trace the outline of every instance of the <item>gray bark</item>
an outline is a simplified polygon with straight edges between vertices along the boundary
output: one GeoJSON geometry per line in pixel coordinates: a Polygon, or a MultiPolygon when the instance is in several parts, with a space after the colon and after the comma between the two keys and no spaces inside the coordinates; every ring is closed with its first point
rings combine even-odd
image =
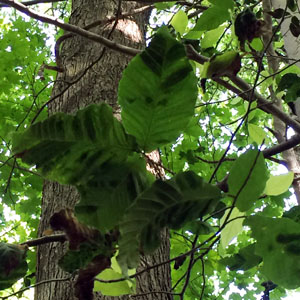
{"type": "MultiPolygon", "coordinates": [[[[72,113],[92,103],[105,102],[112,106],[114,111],[118,113],[117,98],[117,91],[122,72],[131,58],[108,49],[104,49],[101,45],[78,36],[74,36],[64,42],[61,49],[61,57],[65,72],[59,73],[56,84],[53,89],[52,96],[61,95],[47,107],[50,115],[58,111],[72,113]],[[74,82],[65,92],[61,94],[70,82],[74,82]]],[[[135,15],[129,18],[119,20],[112,34],[111,32],[115,22],[109,23],[102,27],[98,26],[90,30],[103,36],[110,38],[118,43],[141,49],[145,46],[145,25],[148,21],[148,14],[143,13],[135,15]]],[[[69,186],[62,186],[54,182],[48,182],[44,184],[42,204],[42,211],[39,229],[39,237],[49,226],[49,219],[53,213],[65,207],[73,207],[79,198],[75,189],[69,186]]],[[[70,19],[71,24],[83,27],[97,20],[103,20],[116,14],[119,1],[115,0],[91,0],[87,1],[79,0],[72,0],[72,13],[70,19]]],[[[59,259],[67,249],[67,243],[52,243],[39,246],[37,250],[37,282],[44,280],[64,278],[70,275],[62,271],[57,265],[59,259]]],[[[173,299],[169,294],[148,294],[152,291],[170,291],[170,268],[168,264],[160,268],[145,272],[137,281],[137,293],[149,293],[138,299],[173,299]]],[[[35,300],[54,300],[58,299],[71,300],[75,299],[72,280],[51,282],[36,287],[35,300]]],[[[164,241],[161,247],[154,256],[144,258],[144,264],[151,265],[167,260],[169,256],[169,240],[165,233],[164,241]]],[[[134,2],[123,2],[122,7],[122,12],[128,12],[140,6],[134,2]]],[[[129,299],[129,296],[117,297],[108,297],[97,295],[94,299],[129,299]]]]}
{"type": "MultiPolygon", "coordinates": [[[[291,18],[285,18],[281,23],[280,30],[283,37],[285,50],[288,58],[293,60],[296,59],[300,59],[300,43],[299,39],[292,35],[289,29],[291,18]]],[[[299,176],[300,168],[300,158],[299,153],[297,153],[296,149],[290,149],[282,153],[283,157],[287,163],[288,169],[293,172],[297,176],[299,176]]],[[[272,6],[274,10],[280,8],[285,9],[286,5],[286,1],[276,0],[264,0],[263,2],[265,15],[264,13],[265,18],[270,25],[270,29],[272,24],[270,15],[267,14],[267,12],[272,10],[272,6]]],[[[286,140],[286,125],[281,121],[278,118],[274,117],[274,127],[277,133],[277,139],[280,144],[286,140]]],[[[271,53],[269,54],[273,55],[269,58],[269,66],[272,68],[274,72],[278,71],[278,58],[276,63],[274,63],[276,54],[270,45],[271,53]]],[[[293,186],[295,194],[298,204],[300,204],[300,181],[294,181],[293,186]]],[[[271,95],[273,101],[282,109],[282,101],[276,97],[273,91],[271,95]]],[[[287,10],[290,14],[295,15],[299,18],[299,12],[291,12],[288,8],[287,10]]],[[[295,103],[296,108],[300,106],[300,98],[295,103]]],[[[300,64],[299,62],[295,64],[300,68],[300,64]]],[[[298,6],[299,8],[300,1],[298,0],[298,6]]],[[[298,120],[300,120],[300,115],[298,115],[298,120]]],[[[292,63],[293,61],[289,62],[292,63]]]]}

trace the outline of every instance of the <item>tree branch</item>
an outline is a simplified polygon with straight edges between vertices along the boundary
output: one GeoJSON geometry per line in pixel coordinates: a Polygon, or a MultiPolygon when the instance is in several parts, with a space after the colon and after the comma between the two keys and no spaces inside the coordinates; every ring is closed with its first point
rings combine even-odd
{"type": "MultiPolygon", "coordinates": [[[[257,100],[258,107],[262,110],[273,115],[277,117],[281,120],[287,125],[294,129],[294,131],[300,134],[300,123],[298,122],[282,111],[255,91],[249,84],[242,79],[233,75],[228,77],[237,87],[234,86],[220,78],[213,78],[214,81],[220,84],[226,88],[232,91],[245,100],[249,101],[251,95],[253,90],[253,98],[257,100]]],[[[188,58],[202,64],[209,60],[208,58],[201,55],[190,45],[186,45],[186,50],[188,58]]]]}
{"type": "Polygon", "coordinates": [[[45,236],[39,238],[27,241],[23,243],[20,244],[23,245],[27,245],[28,247],[32,247],[48,243],[53,242],[63,242],[67,241],[66,235],[64,234],[57,234],[53,235],[45,236]]]}
{"type": "MultiPolygon", "coordinates": [[[[66,2],[66,0],[34,0],[30,1],[27,1],[21,2],[23,5],[28,6],[37,4],[48,3],[62,2],[66,2]]],[[[0,4],[0,8],[4,7],[8,7],[11,5],[0,4]]],[[[0,3],[3,3],[3,1],[0,1],[0,3]]]]}
{"type": "Polygon", "coordinates": [[[285,142],[282,143],[272,147],[268,149],[263,150],[263,154],[265,158],[269,158],[269,157],[282,152],[290,149],[295,147],[296,146],[300,143],[300,135],[296,134],[298,135],[295,135],[291,138],[285,142]]]}
{"type": "Polygon", "coordinates": [[[55,282],[67,281],[73,278],[73,275],[65,278],[55,278],[41,281],[27,287],[21,289],[16,292],[13,293],[7,296],[1,297],[0,298],[2,300],[7,299],[13,296],[18,295],[18,294],[23,292],[31,288],[33,288],[43,284],[55,282]]]}
{"type": "Polygon", "coordinates": [[[43,14],[39,14],[33,10],[28,8],[20,2],[12,0],[2,0],[1,2],[10,6],[25,14],[30,17],[43,22],[51,24],[63,29],[63,30],[71,32],[104,45],[109,48],[123,53],[132,56],[134,56],[142,51],[137,49],[136,49],[122,45],[116,43],[112,41],[94,33],[83,29],[77,26],[65,23],[57,19],[43,14]]]}

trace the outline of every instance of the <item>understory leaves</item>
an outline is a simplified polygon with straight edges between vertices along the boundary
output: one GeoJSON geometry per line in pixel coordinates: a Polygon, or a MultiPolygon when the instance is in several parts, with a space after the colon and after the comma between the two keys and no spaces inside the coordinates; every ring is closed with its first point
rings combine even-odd
{"type": "Polygon", "coordinates": [[[188,221],[202,217],[207,214],[211,213],[221,198],[221,193],[219,189],[206,182],[192,171],[187,172],[180,173],[167,181],[158,180],[148,189],[140,195],[125,216],[120,227],[121,237],[119,245],[120,251],[118,258],[119,263],[125,273],[127,268],[133,268],[137,266],[139,259],[139,250],[141,246],[143,253],[151,253],[160,245],[160,230],[166,226],[172,229],[179,229],[188,221]]]}
{"type": "Polygon", "coordinates": [[[17,280],[25,276],[28,268],[27,263],[25,259],[26,255],[26,247],[18,245],[4,243],[0,243],[0,290],[2,290],[12,286],[17,280]]]}
{"type": "Polygon", "coordinates": [[[229,194],[235,198],[235,204],[238,209],[242,212],[249,210],[254,204],[254,203],[263,192],[268,178],[268,174],[263,155],[258,150],[254,150],[250,149],[239,157],[235,162],[230,172],[229,179],[228,177],[229,194]]]}
{"type": "Polygon", "coordinates": [[[174,141],[185,128],[194,112],[194,108],[197,97],[197,79],[189,62],[186,55],[184,46],[175,40],[168,31],[166,27],[162,27],[155,36],[145,51],[133,58],[124,72],[119,85],[119,97],[118,101],[122,108],[122,121],[127,132],[135,136],[140,147],[146,151],[151,151],[164,144],[174,141]]]}
{"type": "Polygon", "coordinates": [[[300,271],[300,262],[299,258],[300,254],[300,224],[288,218],[274,218],[258,216],[250,216],[243,224],[250,226],[252,231],[252,235],[257,241],[255,248],[255,254],[261,256],[263,259],[263,264],[261,271],[267,278],[269,280],[287,289],[293,289],[300,286],[300,279],[299,275],[300,271]]]}

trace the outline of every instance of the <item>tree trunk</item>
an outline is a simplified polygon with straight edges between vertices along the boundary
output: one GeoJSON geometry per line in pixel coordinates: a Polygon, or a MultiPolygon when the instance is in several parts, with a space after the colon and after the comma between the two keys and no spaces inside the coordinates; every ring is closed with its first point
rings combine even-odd
{"type": "MultiPolygon", "coordinates": [[[[300,43],[298,38],[292,35],[291,31],[289,30],[289,26],[291,22],[291,18],[285,18],[281,23],[280,30],[283,37],[284,43],[284,47],[286,51],[287,57],[290,59],[300,59],[300,43]]],[[[299,151],[296,147],[295,149],[290,149],[282,153],[283,158],[287,163],[288,169],[294,173],[295,177],[299,177],[300,171],[300,155],[299,151]]],[[[277,0],[263,0],[265,21],[266,19],[270,25],[270,28],[272,28],[271,17],[267,12],[272,10],[272,6],[274,10],[280,8],[285,9],[286,3],[285,1],[277,0]]],[[[277,139],[279,143],[285,142],[286,138],[286,125],[281,121],[274,117],[274,128],[277,132],[277,139]]],[[[300,184],[299,180],[295,180],[293,183],[294,192],[297,199],[298,205],[300,205],[300,184]]],[[[276,99],[274,92],[271,93],[272,99],[277,105],[279,107],[282,109],[282,104],[280,99],[276,99]]],[[[299,12],[292,13],[288,8],[288,12],[295,15],[299,18],[299,12]]],[[[274,72],[278,72],[278,67],[274,67],[270,65],[274,72]]],[[[296,106],[300,105],[300,99],[294,102],[296,106]]],[[[273,58],[276,57],[276,53],[273,50],[273,58]]],[[[300,68],[300,64],[299,62],[295,64],[300,68]]],[[[291,63],[294,61],[287,61],[287,63],[291,63]]],[[[299,7],[300,2],[299,0],[297,2],[299,7]]],[[[300,118],[298,115],[298,121],[300,118]]]]}
{"type": "MultiPolygon", "coordinates": [[[[117,98],[117,91],[122,72],[129,62],[130,57],[102,47],[101,45],[78,36],[74,36],[64,41],[60,52],[61,58],[65,71],[59,74],[52,92],[52,96],[59,95],[48,107],[50,115],[58,111],[72,113],[92,103],[98,103],[103,101],[111,105],[115,113],[118,113],[117,98]]],[[[145,44],[145,25],[148,21],[149,12],[135,14],[128,18],[110,22],[100,25],[89,30],[109,38],[120,44],[142,49],[145,44]]],[[[118,0],[91,0],[87,1],[79,0],[72,0],[72,13],[70,19],[71,24],[84,27],[98,20],[106,20],[119,14],[132,11],[141,6],[133,2],[123,2],[120,9],[118,0]]],[[[44,183],[41,219],[39,229],[39,237],[49,226],[49,219],[54,212],[66,207],[73,207],[80,197],[75,189],[69,186],[62,186],[54,182],[48,182],[44,183]]],[[[37,281],[65,278],[71,275],[62,271],[58,266],[58,261],[67,248],[67,244],[53,243],[39,246],[37,250],[37,281]]],[[[168,264],[145,273],[137,279],[137,293],[146,293],[138,299],[173,299],[170,295],[161,293],[157,294],[147,292],[160,291],[170,291],[170,268],[168,264]]],[[[50,281],[37,287],[35,293],[35,300],[67,300],[74,299],[73,279],[63,281],[50,281]]],[[[161,248],[152,257],[143,259],[143,265],[152,265],[169,259],[169,241],[166,234],[161,248]]],[[[94,299],[128,299],[128,296],[119,297],[106,297],[98,295],[94,299]]]]}

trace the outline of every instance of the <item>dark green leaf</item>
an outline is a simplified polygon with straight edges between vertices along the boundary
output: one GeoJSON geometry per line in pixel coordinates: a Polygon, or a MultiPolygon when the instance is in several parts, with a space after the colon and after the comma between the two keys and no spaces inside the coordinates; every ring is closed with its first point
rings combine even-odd
{"type": "Polygon", "coordinates": [[[270,14],[273,18],[277,19],[281,19],[284,15],[284,9],[280,8],[276,9],[273,11],[268,12],[268,14],[270,14]]]}
{"type": "Polygon", "coordinates": [[[283,213],[283,217],[289,218],[298,223],[300,223],[300,206],[298,205],[293,207],[290,210],[286,211],[283,213]]]}
{"type": "Polygon", "coordinates": [[[245,271],[254,267],[261,263],[262,259],[261,257],[255,254],[255,244],[251,244],[241,249],[240,250],[237,254],[236,254],[230,257],[226,257],[221,260],[221,263],[227,266],[232,271],[239,270],[243,270],[245,271]]]}
{"type": "Polygon", "coordinates": [[[120,264],[125,272],[128,266],[130,268],[136,267],[139,260],[139,255],[138,251],[140,244],[145,253],[151,253],[160,245],[160,230],[166,226],[173,229],[179,229],[187,222],[201,217],[209,213],[211,213],[221,198],[221,193],[218,188],[207,183],[193,172],[189,171],[184,173],[180,173],[168,181],[162,181],[158,180],[148,189],[137,198],[137,200],[125,216],[120,227],[121,234],[120,247],[120,252],[118,258],[120,264]]]}
{"type": "Polygon", "coordinates": [[[125,211],[132,203],[139,194],[154,181],[150,173],[146,171],[146,165],[145,160],[137,155],[128,156],[128,160],[122,164],[109,162],[105,163],[94,172],[94,176],[84,185],[77,186],[82,199],[75,207],[76,215],[80,221],[86,224],[97,228],[102,231],[109,230],[118,225],[123,216],[125,211]]]}
{"type": "Polygon", "coordinates": [[[33,125],[23,133],[14,134],[13,151],[21,157],[23,161],[31,165],[35,165],[45,177],[59,182],[63,184],[73,184],[80,185],[90,180],[94,173],[105,163],[109,161],[120,162],[126,160],[129,153],[131,153],[135,146],[135,142],[133,137],[127,135],[119,121],[113,117],[111,108],[105,104],[98,105],[92,105],[80,111],[74,116],[59,113],[42,122],[37,123],[33,125]]]}
{"type": "Polygon", "coordinates": [[[292,11],[294,11],[298,8],[297,7],[295,0],[287,0],[287,4],[288,8],[292,11]]]}
{"type": "Polygon", "coordinates": [[[286,102],[291,102],[296,101],[298,97],[300,94],[300,79],[297,75],[297,74],[292,73],[288,73],[283,76],[279,82],[277,91],[286,91],[285,103],[286,102]]]}
{"type": "Polygon", "coordinates": [[[0,290],[2,290],[11,287],[16,281],[25,276],[28,268],[27,263],[25,259],[26,255],[26,247],[18,245],[8,244],[4,243],[0,243],[0,290]]]}

